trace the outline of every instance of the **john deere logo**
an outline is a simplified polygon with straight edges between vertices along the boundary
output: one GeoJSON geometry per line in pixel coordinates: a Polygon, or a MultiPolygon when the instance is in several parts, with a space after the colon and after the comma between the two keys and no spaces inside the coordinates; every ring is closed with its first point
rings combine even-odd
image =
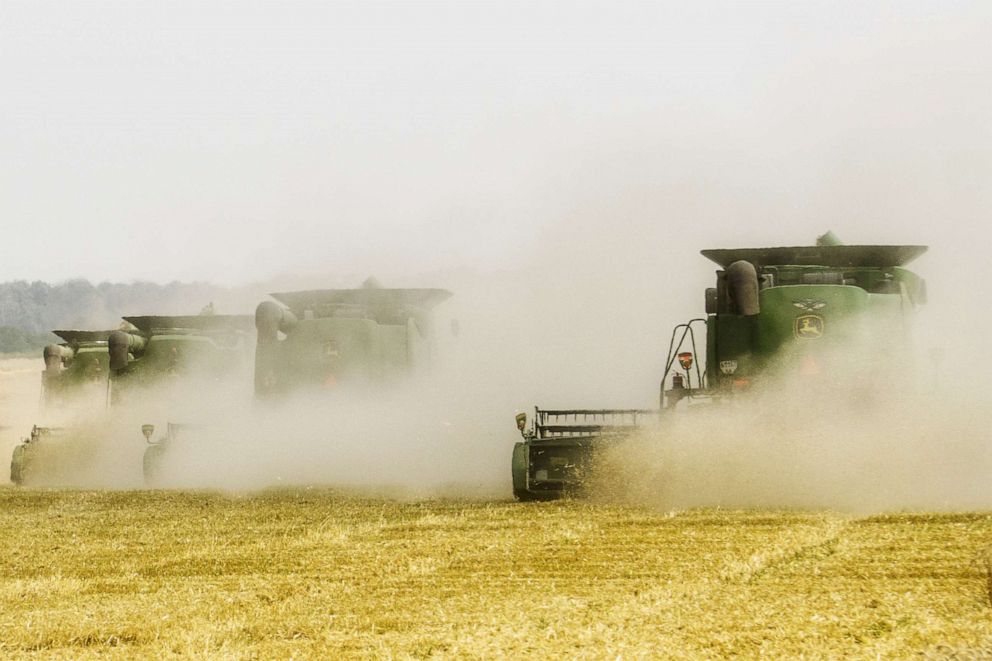
{"type": "Polygon", "coordinates": [[[797,337],[805,339],[816,339],[822,337],[824,330],[824,319],[818,315],[804,315],[796,318],[795,323],[795,332],[797,337]]]}

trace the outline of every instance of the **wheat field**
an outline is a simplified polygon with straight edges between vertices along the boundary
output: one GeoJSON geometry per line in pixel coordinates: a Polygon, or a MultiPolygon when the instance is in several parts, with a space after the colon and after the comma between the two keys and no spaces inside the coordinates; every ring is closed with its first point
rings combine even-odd
{"type": "Polygon", "coordinates": [[[0,658],[89,657],[331,658],[526,657],[629,658],[755,656],[823,658],[977,658],[992,654],[992,611],[983,552],[992,538],[992,514],[902,514],[861,518],[829,513],[701,510],[664,512],[575,501],[530,504],[460,500],[407,502],[302,488],[236,496],[203,492],[98,492],[0,489],[0,658]]]}

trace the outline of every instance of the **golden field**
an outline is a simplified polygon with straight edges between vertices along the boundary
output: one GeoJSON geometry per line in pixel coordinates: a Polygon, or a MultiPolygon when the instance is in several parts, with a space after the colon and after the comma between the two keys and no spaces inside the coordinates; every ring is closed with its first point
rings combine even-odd
{"type": "Polygon", "coordinates": [[[701,510],[671,513],[574,501],[527,504],[458,500],[407,502],[308,489],[271,491],[241,496],[202,492],[93,492],[2,489],[0,496],[0,658],[148,657],[287,658],[559,657],[606,658],[759,656],[823,658],[981,658],[992,653],[992,619],[983,551],[992,541],[992,514],[910,514],[858,517],[827,513],[701,510]]]}

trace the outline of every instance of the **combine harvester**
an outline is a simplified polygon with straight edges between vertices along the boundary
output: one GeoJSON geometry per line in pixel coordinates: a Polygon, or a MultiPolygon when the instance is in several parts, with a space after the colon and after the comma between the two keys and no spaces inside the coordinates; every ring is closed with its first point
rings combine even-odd
{"type": "Polygon", "coordinates": [[[705,291],[705,316],[674,327],[660,387],[659,410],[536,410],[530,426],[525,413],[518,414],[515,421],[524,440],[515,444],[512,457],[513,493],[520,500],[545,499],[582,491],[594,469],[597,453],[651,422],[661,425],[672,415],[698,405],[715,406],[753,392],[777,378],[808,378],[821,383],[830,379],[828,370],[842,355],[844,369],[852,369],[867,378],[881,364],[905,359],[908,321],[916,307],[926,302],[925,281],[903,267],[927,250],[925,246],[842,245],[830,231],[808,247],[703,250],[701,254],[719,265],[716,286],[705,291]],[[698,344],[706,346],[703,366],[697,355],[698,344]],[[697,345],[697,332],[706,335],[697,345]]]}
{"type": "MultiPolygon", "coordinates": [[[[351,393],[371,388],[377,391],[403,377],[420,372],[428,367],[435,349],[431,309],[452,295],[441,289],[383,289],[371,278],[359,289],[335,289],[274,293],[270,295],[278,302],[264,301],[257,306],[255,317],[256,338],[254,372],[254,393],[259,402],[274,402],[284,397],[306,392],[351,393]]],[[[152,444],[145,454],[145,480],[154,479],[170,447],[210,434],[209,426],[169,422],[164,437],[152,442],[154,425],[142,425],[142,433],[152,444]]]]}
{"type": "MultiPolygon", "coordinates": [[[[92,404],[92,400],[105,396],[108,380],[108,338],[112,331],[52,330],[63,342],[46,346],[43,351],[44,367],[41,380],[41,403],[46,416],[71,407],[73,403],[92,404]]],[[[21,485],[34,469],[42,451],[47,446],[56,444],[64,435],[64,427],[34,425],[29,436],[22,441],[14,450],[11,463],[11,482],[21,485]]]]}
{"type": "MultiPolygon", "coordinates": [[[[224,315],[202,314],[194,316],[137,316],[123,318],[135,329],[130,331],[115,331],[108,339],[110,377],[109,388],[111,409],[126,406],[146,410],[154,408],[165,398],[170,409],[177,404],[176,399],[188,401],[219,396],[248,382],[250,371],[251,341],[251,317],[247,315],[224,315]]],[[[153,441],[155,426],[149,423],[142,426],[142,433],[149,445],[143,456],[143,472],[147,482],[156,477],[167,449],[181,429],[192,426],[168,423],[166,436],[153,441]]]]}
{"type": "MultiPolygon", "coordinates": [[[[113,331],[54,331],[67,343],[46,347],[44,353],[46,368],[43,377],[43,399],[47,410],[110,410],[110,422],[125,409],[150,412],[164,406],[170,409],[180,401],[215,396],[240,382],[250,391],[251,316],[209,315],[193,316],[154,316],[126,317],[121,329],[113,331]],[[99,397],[84,401],[79,397],[91,383],[99,397]]],[[[60,479],[71,479],[85,470],[90,462],[93,445],[87,445],[81,437],[93,434],[74,427],[35,426],[29,438],[15,449],[11,466],[11,480],[19,485],[31,474],[56,476],[60,479]]],[[[154,425],[144,425],[143,432],[150,445],[144,454],[144,471],[147,477],[154,473],[165,447],[151,440],[154,425]]],[[[101,423],[98,434],[107,434],[106,423],[101,423]]]]}

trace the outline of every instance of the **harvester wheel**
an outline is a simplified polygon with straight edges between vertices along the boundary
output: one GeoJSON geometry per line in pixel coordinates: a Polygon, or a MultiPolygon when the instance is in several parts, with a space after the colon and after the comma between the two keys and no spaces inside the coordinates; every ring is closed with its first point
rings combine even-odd
{"type": "Polygon", "coordinates": [[[514,489],[513,494],[516,499],[521,502],[530,502],[535,501],[543,499],[542,498],[528,491],[520,489],[514,489]]]}
{"type": "Polygon", "coordinates": [[[163,457],[165,453],[165,444],[161,443],[148,446],[143,456],[143,473],[145,484],[151,484],[156,482],[161,470],[161,465],[163,457]]]}
{"type": "Polygon", "coordinates": [[[24,460],[25,449],[23,445],[18,445],[13,452],[11,464],[10,478],[12,483],[16,485],[20,485],[23,484],[24,474],[24,468],[23,464],[24,460]]]}

